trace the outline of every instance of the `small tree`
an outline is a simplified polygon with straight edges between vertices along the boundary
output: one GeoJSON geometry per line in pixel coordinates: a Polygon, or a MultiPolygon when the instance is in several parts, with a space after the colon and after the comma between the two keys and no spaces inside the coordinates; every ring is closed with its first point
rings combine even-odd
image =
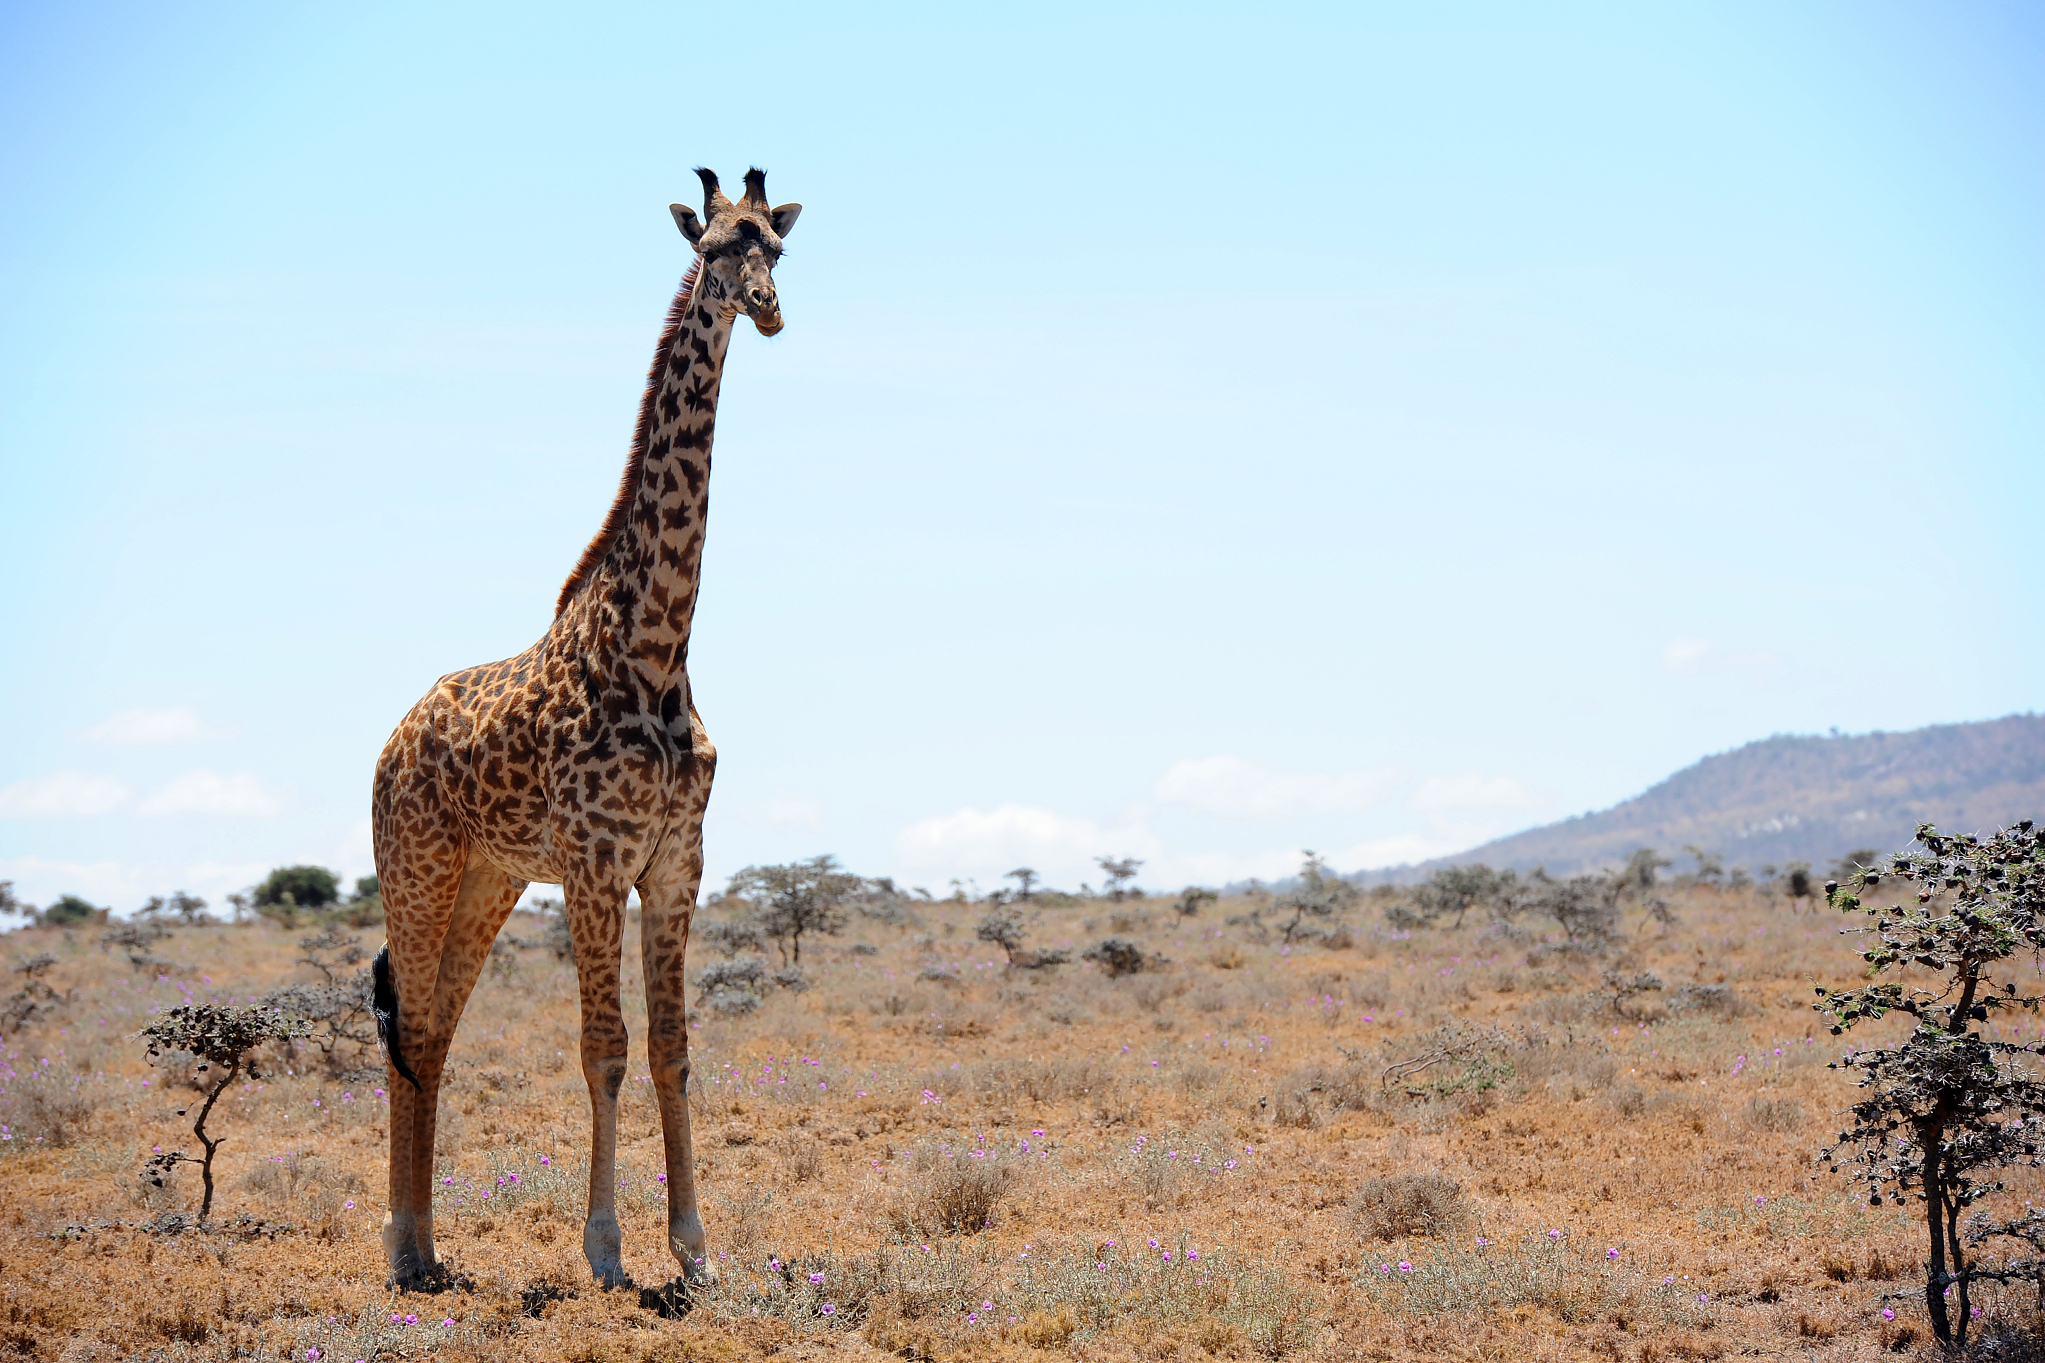
{"type": "Polygon", "coordinates": [[[42,912],[42,922],[68,926],[95,920],[106,911],[77,895],[66,893],[42,912]]]}
{"type": "Polygon", "coordinates": [[[1717,886],[1722,884],[1726,874],[1722,856],[1706,849],[1700,845],[1691,844],[1682,849],[1696,861],[1696,868],[1689,876],[1689,881],[1694,884],[1717,886]]]}
{"type": "MultiPolygon", "coordinates": [[[[1612,877],[1611,892],[1615,912],[1620,901],[1631,897],[1645,911],[1646,916],[1662,923],[1665,929],[1675,924],[1676,918],[1668,903],[1654,893],[1661,870],[1669,868],[1673,863],[1651,848],[1643,847],[1633,850],[1626,864],[1612,877]]],[[[1713,875],[1723,875],[1722,867],[1714,860],[1707,863],[1708,854],[1696,847],[1686,848],[1696,856],[1701,867],[1709,866],[1713,875]]]]}
{"type": "Polygon", "coordinates": [[[726,894],[745,900],[752,908],[762,931],[775,942],[784,962],[799,965],[801,938],[806,934],[837,935],[848,923],[842,904],[862,889],[860,878],[843,871],[832,856],[826,855],[788,864],[746,867],[731,878],[726,894]]]}
{"type": "Polygon", "coordinates": [[[1173,906],[1175,912],[1183,919],[1188,919],[1199,914],[1206,904],[1217,902],[1219,897],[1218,892],[1202,887],[1188,886],[1179,895],[1173,906]]]}
{"type": "Polygon", "coordinates": [[[1306,923],[1307,918],[1328,919],[1357,900],[1359,893],[1353,885],[1327,872],[1324,859],[1307,849],[1300,874],[1300,884],[1276,898],[1273,911],[1292,915],[1279,929],[1288,945],[1301,938],[1318,934],[1319,929],[1306,923]]]}
{"type": "Polygon", "coordinates": [[[1579,876],[1559,881],[1538,868],[1527,880],[1526,909],[1553,919],[1563,931],[1565,940],[1558,949],[1581,956],[1600,955],[1613,943],[1620,929],[1619,899],[1628,882],[1611,874],[1579,876]]]}
{"type": "Polygon", "coordinates": [[[254,890],[253,903],[257,912],[280,922],[288,927],[297,925],[299,911],[320,909],[335,903],[340,898],[340,878],[333,871],[314,865],[297,865],[277,868],[254,890]]]}
{"type": "Polygon", "coordinates": [[[32,925],[39,921],[39,912],[35,905],[24,902],[15,895],[13,881],[0,881],[0,914],[22,916],[27,924],[32,925]]]}
{"type": "Polygon", "coordinates": [[[977,926],[975,935],[978,940],[1002,946],[1009,964],[1013,966],[1017,954],[1023,947],[1025,937],[1021,912],[1011,906],[997,906],[982,919],[977,926]]]}
{"type": "MultiPolygon", "coordinates": [[[[1969,1283],[1979,1278],[2037,1277],[2043,1269],[1971,1269],[1965,1259],[1959,1213],[2005,1185],[1984,1178],[1990,1171],[2042,1162],[2033,1119],[2045,1113],[2045,1084],[2013,1060],[2045,1052],[2045,1044],[1992,1041],[1975,1028],[1993,1013],[2019,1008],[2037,1013],[2043,996],[2024,996],[2014,982],[1996,986],[1991,969],[2016,954],[2045,951],[2045,838],[2027,820],[1985,839],[1938,834],[1929,824],[1917,829],[1923,853],[1899,853],[1886,873],[1871,869],[1875,854],[1861,858],[1849,889],[1831,881],[1825,891],[1833,908],[1874,918],[1872,926],[1847,930],[1872,934],[1875,942],[1863,953],[1871,977],[1914,967],[1939,977],[1931,987],[1888,981],[1837,991],[1819,987],[1817,1009],[1833,1016],[1833,1035],[1893,1011],[1908,1013],[1916,1024],[1901,1044],[1852,1052],[1842,1063],[1861,1072],[1851,1126],[1820,1153],[1834,1171],[1851,1162],[1868,1185],[1870,1206],[1915,1192],[1924,1206],[1928,1254],[1925,1302],[1937,1342],[1950,1349],[1964,1343],[1970,1319],[1969,1283]],[[1914,892],[1914,906],[1867,907],[1859,896],[1889,879],[1914,892]],[[1947,1288],[1956,1292],[1957,1314],[1948,1310],[1947,1288]]],[[[1978,1236],[2025,1233],[2021,1223],[1984,1227],[1978,1236]]]]}
{"type": "Polygon", "coordinates": [[[1453,914],[1452,928],[1460,928],[1469,910],[1480,903],[1495,900],[1511,876],[1510,872],[1501,874],[1482,862],[1439,869],[1415,893],[1415,905],[1419,918],[1430,924],[1453,914]]]}
{"type": "Polygon", "coordinates": [[[1790,900],[1793,913],[1814,895],[1815,889],[1810,866],[1803,862],[1792,862],[1787,866],[1783,882],[1783,891],[1790,900]]]}
{"type": "Polygon", "coordinates": [[[1139,859],[1102,856],[1094,859],[1103,872],[1109,897],[1113,902],[1120,902],[1130,894],[1130,886],[1143,862],[1139,859]]]}
{"type": "Polygon", "coordinates": [[[167,897],[159,895],[150,897],[136,912],[137,917],[156,923],[171,917],[184,926],[203,926],[212,924],[214,920],[206,913],[207,901],[179,890],[167,897]]]}
{"type": "Polygon", "coordinates": [[[214,1138],[206,1129],[206,1122],[221,1094],[245,1071],[252,1079],[259,1077],[253,1054],[266,1041],[287,1041],[306,1032],[305,1024],[276,1010],[197,1003],[173,1008],[140,1032],[152,1061],[166,1052],[185,1052],[196,1058],[195,1074],[203,1075],[218,1067],[192,1130],[205,1151],[201,1158],[174,1151],[154,1155],[146,1162],[144,1178],[158,1188],[179,1163],[200,1163],[204,1187],[200,1220],[208,1218],[215,1191],[213,1160],[225,1137],[214,1138]]]}
{"type": "Polygon", "coordinates": [[[1026,902],[1031,899],[1033,887],[1040,878],[1033,868],[1020,867],[1005,874],[1004,878],[1015,879],[1018,883],[1017,896],[1019,900],[1026,902]]]}

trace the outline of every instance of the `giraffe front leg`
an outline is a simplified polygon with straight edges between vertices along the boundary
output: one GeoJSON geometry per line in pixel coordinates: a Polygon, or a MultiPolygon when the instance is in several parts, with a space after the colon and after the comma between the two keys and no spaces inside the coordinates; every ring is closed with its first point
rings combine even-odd
{"type": "Polygon", "coordinates": [[[642,904],[642,949],[649,1024],[648,1047],[652,1076],[661,1117],[668,1192],[669,1245],[689,1281],[713,1279],[697,1197],[687,1090],[689,1075],[684,966],[686,945],[701,867],[700,837],[684,838],[677,829],[678,865],[664,865],[664,855],[640,884],[642,904]],[[687,853],[691,843],[697,850],[693,857],[687,853]]]}
{"type": "Polygon", "coordinates": [[[642,954],[649,1022],[649,1055],[662,1124],[668,1191],[669,1245],[689,1281],[714,1282],[697,1195],[687,1088],[689,1077],[685,968],[686,947],[704,863],[702,827],[715,769],[716,753],[692,704],[689,713],[692,752],[688,783],[679,802],[674,826],[639,884],[642,907],[642,954]]]}
{"type": "Polygon", "coordinates": [[[599,892],[592,887],[564,887],[580,986],[581,1028],[580,1057],[591,1100],[592,1138],[588,1211],[582,1245],[596,1281],[607,1290],[631,1283],[622,1263],[622,1233],[617,1217],[615,1168],[619,1093],[626,1073],[627,1035],[621,1012],[621,950],[625,887],[599,892]]]}

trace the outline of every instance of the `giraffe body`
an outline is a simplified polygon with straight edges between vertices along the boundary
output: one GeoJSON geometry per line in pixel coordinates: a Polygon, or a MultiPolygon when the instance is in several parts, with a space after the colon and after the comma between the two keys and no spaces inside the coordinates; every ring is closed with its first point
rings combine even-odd
{"type": "Polygon", "coordinates": [[[707,1271],[686,1108],[685,946],[703,866],[702,827],[716,756],[692,703],[685,664],[701,562],[715,412],[725,353],[740,310],[767,336],[782,326],[771,270],[801,206],[766,207],[763,174],[749,171],[745,196],[734,205],[705,170],[705,217],[677,204],[670,210],[699,255],[677,296],[656,351],[627,468],[609,517],[562,590],[551,628],[521,655],[444,676],[400,723],[378,761],[371,808],[375,853],[387,916],[387,943],[377,962],[379,1022],[391,1063],[390,1216],[383,1234],[395,1284],[421,1286],[437,1271],[431,1214],[438,1093],[450,1042],[497,934],[529,882],[561,884],[580,986],[582,1063],[592,1105],[591,1187],[583,1248],[604,1287],[627,1283],[614,1204],[617,1106],[628,1050],[619,997],[626,895],[640,891],[650,1068],[664,1128],[670,1247],[689,1277],[707,1271]]]}

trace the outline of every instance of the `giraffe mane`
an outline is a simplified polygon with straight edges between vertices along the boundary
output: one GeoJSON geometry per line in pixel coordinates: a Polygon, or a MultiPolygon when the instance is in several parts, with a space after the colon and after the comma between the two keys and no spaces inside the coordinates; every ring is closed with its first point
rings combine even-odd
{"type": "Polygon", "coordinates": [[[676,336],[692,305],[703,262],[701,255],[694,259],[684,277],[666,319],[657,344],[628,457],[615,499],[596,535],[583,552],[557,598],[556,619],[592,577],[627,524],[640,482],[644,461],[656,422],[656,404],[676,336]]]}

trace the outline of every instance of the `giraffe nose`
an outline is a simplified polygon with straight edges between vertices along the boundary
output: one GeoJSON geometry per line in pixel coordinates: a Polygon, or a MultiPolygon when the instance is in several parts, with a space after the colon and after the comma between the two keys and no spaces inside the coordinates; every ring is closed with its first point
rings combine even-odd
{"type": "Polygon", "coordinates": [[[776,291],[770,286],[755,285],[748,288],[746,296],[751,307],[763,311],[772,309],[776,302],[776,291]]]}

